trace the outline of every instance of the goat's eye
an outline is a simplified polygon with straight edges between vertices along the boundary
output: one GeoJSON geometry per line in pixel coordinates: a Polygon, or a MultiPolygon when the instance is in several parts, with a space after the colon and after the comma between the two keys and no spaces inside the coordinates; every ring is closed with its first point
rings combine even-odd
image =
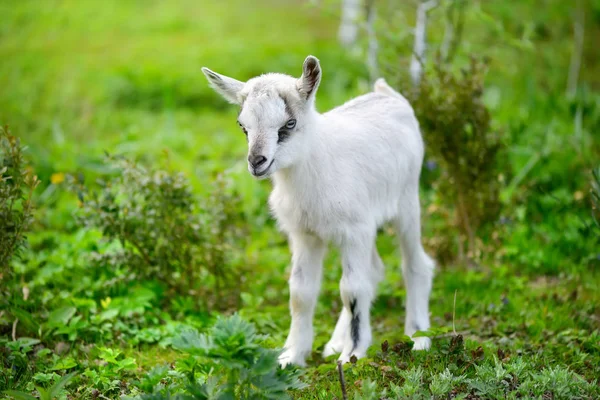
{"type": "Polygon", "coordinates": [[[296,125],[296,119],[289,119],[285,125],[285,128],[288,129],[293,129],[296,125]]]}
{"type": "Polygon", "coordinates": [[[238,121],[237,122],[238,124],[241,128],[246,136],[248,135],[248,133],[245,127],[238,121]]]}

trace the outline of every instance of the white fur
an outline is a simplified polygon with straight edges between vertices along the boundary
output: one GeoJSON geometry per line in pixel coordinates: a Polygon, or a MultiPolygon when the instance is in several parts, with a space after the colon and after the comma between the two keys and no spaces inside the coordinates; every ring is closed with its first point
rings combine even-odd
{"type": "MultiPolygon", "coordinates": [[[[290,280],[290,303],[292,322],[280,363],[304,365],[312,349],[313,335],[312,320],[321,282],[323,260],[329,243],[339,246],[342,254],[343,274],[340,283],[340,293],[344,307],[331,338],[324,350],[324,356],[341,352],[340,360],[347,362],[353,354],[359,358],[364,356],[371,342],[369,314],[378,283],[384,276],[384,268],[375,246],[377,228],[388,221],[393,223],[399,235],[403,259],[402,265],[407,293],[405,332],[408,336],[430,327],[428,307],[434,264],[424,251],[421,244],[419,178],[424,148],[417,121],[409,102],[380,79],[375,84],[374,92],[356,98],[324,114],[315,111],[314,100],[321,76],[321,69],[317,59],[309,55],[303,66],[303,76],[298,79],[283,74],[266,74],[243,83],[203,69],[212,86],[227,99],[243,106],[238,119],[248,132],[249,157],[261,155],[267,158],[263,166],[256,168],[249,164],[249,171],[259,177],[271,177],[274,184],[269,203],[281,229],[288,234],[291,244],[293,265],[290,280]],[[280,128],[293,118],[297,124],[284,142],[278,143],[280,128]]],[[[431,344],[429,338],[414,338],[416,349],[427,349],[431,344]]]]}

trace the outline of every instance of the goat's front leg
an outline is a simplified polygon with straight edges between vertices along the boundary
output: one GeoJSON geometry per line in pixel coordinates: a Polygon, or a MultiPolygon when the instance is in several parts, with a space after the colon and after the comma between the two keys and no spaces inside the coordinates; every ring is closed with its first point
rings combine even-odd
{"type": "Polygon", "coordinates": [[[364,357],[371,343],[370,306],[375,294],[376,287],[373,283],[372,253],[375,233],[370,233],[357,234],[342,243],[342,255],[343,273],[340,285],[340,291],[345,310],[349,317],[349,326],[347,330],[343,348],[339,360],[346,363],[353,355],[359,358],[364,357]]]}
{"type": "Polygon", "coordinates": [[[284,351],[278,359],[281,366],[292,364],[304,366],[306,358],[312,350],[313,334],[313,316],[321,284],[323,260],[326,252],[326,245],[322,240],[312,235],[296,233],[290,235],[291,246],[293,255],[292,260],[293,265],[289,282],[290,294],[291,325],[289,334],[284,347],[284,351]]]}

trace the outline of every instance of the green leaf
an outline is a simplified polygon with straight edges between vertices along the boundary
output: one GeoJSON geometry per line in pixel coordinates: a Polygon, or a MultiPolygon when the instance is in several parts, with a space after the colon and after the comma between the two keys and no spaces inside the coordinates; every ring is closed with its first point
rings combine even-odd
{"type": "Polygon", "coordinates": [[[33,376],[33,380],[39,383],[48,385],[55,377],[59,377],[59,375],[54,372],[50,373],[44,373],[38,372],[33,376]]]}
{"type": "Polygon", "coordinates": [[[109,363],[116,364],[117,364],[117,359],[121,353],[121,351],[117,349],[114,349],[105,347],[101,347],[100,349],[99,347],[100,352],[99,357],[109,363]]]}
{"type": "Polygon", "coordinates": [[[4,391],[3,393],[13,397],[14,399],[19,400],[38,400],[37,398],[31,395],[24,392],[19,391],[7,390],[9,391],[4,391]]]}
{"type": "Polygon", "coordinates": [[[117,309],[108,309],[99,314],[99,317],[100,321],[114,320],[117,315],[119,314],[119,310],[117,309]]]}
{"type": "Polygon", "coordinates": [[[212,341],[205,335],[200,334],[197,330],[193,329],[185,330],[182,334],[177,337],[173,339],[173,348],[189,353],[196,354],[207,354],[212,347],[212,341]]]}
{"type": "Polygon", "coordinates": [[[30,347],[40,343],[40,340],[33,338],[24,337],[17,339],[17,343],[18,342],[20,347],[23,348],[30,347]]]}
{"type": "Polygon", "coordinates": [[[49,392],[50,396],[51,399],[59,396],[61,390],[75,377],[76,373],[77,372],[73,372],[66,375],[65,375],[50,388],[49,392]]]}
{"type": "Polygon", "coordinates": [[[428,331],[419,331],[421,330],[417,331],[412,335],[413,338],[424,337],[430,337],[435,335],[428,331]]]}
{"type": "Polygon", "coordinates": [[[36,353],[36,358],[40,359],[48,355],[52,354],[52,350],[45,348],[43,349],[42,349],[36,353]]]}
{"type": "Polygon", "coordinates": [[[263,350],[256,361],[252,369],[253,374],[259,375],[263,375],[271,371],[275,371],[279,366],[277,361],[278,355],[278,351],[265,351],[263,350]]]}
{"type": "Polygon", "coordinates": [[[68,307],[63,307],[56,310],[51,313],[48,319],[48,325],[52,327],[58,327],[56,326],[66,325],[76,312],[76,308],[71,306],[66,306],[68,307]]]}
{"type": "Polygon", "coordinates": [[[119,371],[124,369],[125,370],[131,370],[136,368],[136,363],[135,359],[131,358],[125,358],[125,359],[118,361],[116,370],[119,371]]]}
{"type": "Polygon", "coordinates": [[[451,331],[452,330],[448,327],[442,327],[438,328],[430,328],[426,331],[419,331],[415,332],[412,336],[413,338],[420,337],[430,337],[430,338],[445,334],[451,331]]]}
{"type": "Polygon", "coordinates": [[[38,386],[35,386],[36,391],[40,394],[39,395],[40,400],[53,400],[52,395],[51,397],[50,391],[38,386]]]}
{"type": "Polygon", "coordinates": [[[73,359],[69,357],[69,358],[59,360],[52,368],[50,368],[51,371],[64,370],[72,368],[77,366],[77,364],[73,359]]]}

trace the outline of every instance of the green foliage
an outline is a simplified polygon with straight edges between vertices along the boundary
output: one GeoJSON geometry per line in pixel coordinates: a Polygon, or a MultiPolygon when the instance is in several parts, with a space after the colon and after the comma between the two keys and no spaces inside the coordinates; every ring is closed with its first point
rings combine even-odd
{"type": "Polygon", "coordinates": [[[489,110],[483,101],[485,73],[487,69],[486,64],[472,57],[468,66],[461,70],[461,74],[454,74],[450,66],[439,60],[426,70],[419,86],[410,96],[425,139],[428,151],[440,163],[442,174],[437,180],[435,188],[444,194],[445,206],[454,207],[456,214],[456,223],[466,244],[469,258],[474,258],[477,245],[476,238],[482,235],[486,227],[497,220],[500,208],[499,189],[500,161],[505,150],[498,133],[492,126],[489,110]]]}
{"type": "Polygon", "coordinates": [[[592,176],[593,174],[592,186],[590,192],[592,207],[592,216],[596,225],[599,230],[600,228],[600,167],[593,171],[592,176]]]}
{"type": "Polygon", "coordinates": [[[236,247],[242,245],[246,228],[244,219],[239,210],[240,200],[236,193],[231,194],[227,182],[220,176],[211,189],[209,198],[202,203],[198,202],[183,174],[150,169],[123,158],[109,156],[107,161],[114,172],[110,177],[97,180],[97,191],[77,182],[74,187],[80,200],[80,209],[76,216],[84,227],[100,230],[107,241],[115,241],[118,245],[115,251],[97,254],[94,261],[98,268],[127,268],[130,272],[125,276],[128,281],[155,280],[167,286],[167,295],[174,293],[187,293],[202,301],[204,309],[218,308],[224,309],[238,304],[237,292],[230,290],[235,284],[241,267],[240,260],[232,256],[236,247]]]}
{"type": "Polygon", "coordinates": [[[529,379],[525,379],[521,385],[519,391],[525,396],[530,396],[536,398],[542,398],[549,393],[553,394],[554,398],[559,399],[565,399],[586,398],[594,389],[593,385],[597,382],[587,382],[583,378],[567,369],[556,366],[542,369],[540,372],[535,372],[531,373],[529,379]]]}
{"type": "Polygon", "coordinates": [[[508,373],[500,361],[494,358],[494,366],[488,364],[475,366],[475,375],[476,379],[469,380],[469,387],[479,396],[487,398],[494,398],[505,397],[505,388],[508,388],[509,384],[509,378],[508,373]]]}
{"type": "Polygon", "coordinates": [[[0,390],[14,387],[15,383],[25,379],[29,374],[28,367],[28,353],[32,352],[34,346],[41,342],[37,339],[31,338],[18,338],[20,339],[5,343],[2,339],[0,342],[3,346],[2,357],[0,357],[0,371],[5,372],[0,375],[0,390]]]}
{"type": "Polygon", "coordinates": [[[122,370],[128,370],[135,369],[136,363],[133,358],[120,358],[121,351],[103,347],[98,349],[100,350],[99,358],[105,361],[107,367],[114,372],[118,372],[122,370]]]}
{"type": "Polygon", "coordinates": [[[383,391],[379,391],[377,387],[377,383],[370,380],[366,380],[361,383],[361,389],[355,393],[354,400],[378,400],[385,397],[387,392],[384,388],[383,391]]]}
{"type": "MultiPolygon", "coordinates": [[[[7,280],[11,274],[10,263],[14,256],[18,255],[25,244],[27,233],[33,221],[33,205],[32,198],[33,192],[39,182],[28,167],[24,155],[25,148],[21,144],[20,139],[12,135],[7,127],[0,127],[0,287],[4,287],[3,280],[7,280]]],[[[5,294],[0,292],[3,297],[5,294]]]]}
{"type": "MultiPolygon", "coordinates": [[[[569,399],[573,398],[586,399],[595,398],[599,392],[595,379],[587,380],[565,367],[558,365],[551,368],[543,367],[544,362],[536,356],[529,357],[509,356],[501,350],[497,351],[498,357],[490,351],[483,350],[477,343],[467,342],[465,346],[456,347],[457,339],[461,336],[455,336],[449,339],[436,339],[430,352],[415,354],[389,351],[389,346],[384,345],[382,351],[373,356],[370,361],[360,361],[355,365],[345,368],[345,378],[349,388],[349,398],[365,400],[386,398],[436,400],[451,398],[459,399],[476,398],[494,399],[543,398],[569,399]],[[444,352],[447,347],[452,348],[452,353],[444,352]]],[[[337,395],[338,382],[333,381],[322,385],[337,395]]],[[[321,378],[321,381],[327,381],[336,377],[332,374],[321,378]]],[[[312,399],[321,397],[306,395],[312,399]]]]}
{"type": "Polygon", "coordinates": [[[62,392],[64,388],[74,377],[77,373],[71,373],[63,376],[54,383],[54,384],[47,388],[36,386],[35,388],[38,393],[39,397],[35,397],[23,392],[9,390],[4,392],[6,394],[12,397],[17,400],[32,400],[36,399],[43,400],[53,400],[57,399],[62,392]]]}
{"type": "Polygon", "coordinates": [[[425,398],[427,391],[423,381],[424,370],[419,366],[404,370],[399,371],[400,376],[404,382],[402,386],[392,386],[392,391],[396,396],[414,398],[425,398]]]}
{"type": "Polygon", "coordinates": [[[167,369],[163,367],[154,368],[140,383],[139,388],[153,393],[138,396],[142,399],[188,398],[193,399],[284,399],[289,398],[288,390],[304,388],[299,378],[300,373],[291,367],[280,369],[277,360],[280,351],[261,347],[262,337],[256,333],[254,326],[243,320],[237,315],[226,318],[219,318],[209,334],[200,334],[196,331],[186,331],[173,340],[173,346],[185,354],[187,358],[181,359],[178,363],[176,371],[186,378],[165,386],[160,383],[167,375],[167,369]]]}
{"type": "Polygon", "coordinates": [[[456,376],[446,368],[443,372],[432,376],[431,381],[429,385],[429,389],[434,398],[446,398],[451,392],[455,387],[458,387],[463,384],[466,380],[466,375],[460,375],[456,376]]]}

